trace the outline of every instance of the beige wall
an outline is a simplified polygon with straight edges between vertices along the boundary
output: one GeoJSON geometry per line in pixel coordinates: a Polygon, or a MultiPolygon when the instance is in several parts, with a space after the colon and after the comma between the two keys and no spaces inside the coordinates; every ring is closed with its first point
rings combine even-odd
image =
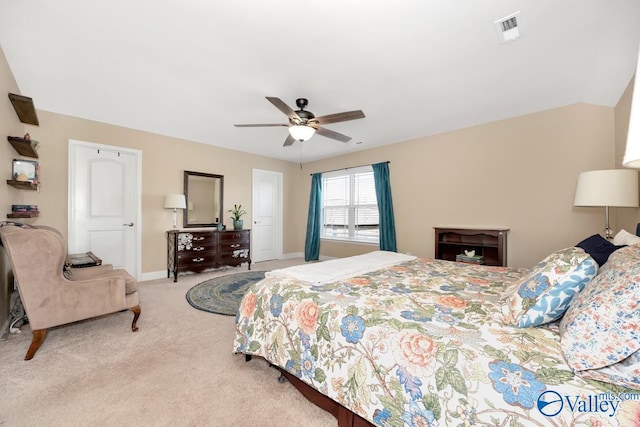
{"type": "MultiPolygon", "coordinates": [[[[298,178],[299,166],[292,163],[178,139],[38,110],[39,126],[25,125],[20,123],[7,97],[3,95],[0,102],[0,129],[4,135],[20,136],[28,131],[33,139],[40,141],[39,154],[41,187],[39,192],[22,190],[0,184],[0,212],[10,212],[12,204],[37,204],[41,212],[39,218],[22,220],[27,223],[48,225],[58,228],[66,237],[67,233],[68,183],[68,143],[70,139],[142,150],[142,273],[166,271],[166,242],[164,232],[172,226],[172,210],[162,208],[165,193],[183,193],[183,171],[188,170],[221,174],[225,178],[224,201],[225,211],[235,203],[240,204],[249,212],[244,221],[251,224],[251,176],[253,168],[279,172],[283,173],[284,188],[283,195],[285,224],[296,221],[294,208],[299,190],[298,178]]],[[[0,48],[0,87],[4,93],[20,93],[3,53],[0,48]]],[[[0,175],[10,179],[12,164],[11,159],[19,156],[7,142],[0,145],[0,175]]],[[[300,251],[300,231],[284,227],[284,253],[300,251]]],[[[229,215],[225,212],[224,224],[230,224],[229,215]]],[[[178,225],[182,225],[182,215],[178,216],[178,225]]],[[[5,299],[2,292],[0,304],[5,304],[5,299]]],[[[33,99],[37,109],[39,100],[33,99]]],[[[0,313],[5,312],[0,305],[0,313]]]]}
{"type": "MultiPolygon", "coordinates": [[[[27,130],[40,143],[41,191],[37,193],[0,186],[2,208],[8,212],[12,203],[39,204],[42,214],[30,222],[52,225],[67,235],[67,172],[68,140],[72,139],[137,149],[143,152],[142,205],[142,273],[166,270],[164,231],[171,227],[172,213],[162,207],[165,193],[182,193],[182,172],[189,170],[225,175],[225,210],[237,202],[247,208],[251,220],[251,168],[283,172],[284,178],[284,253],[303,252],[311,173],[389,160],[394,198],[399,251],[427,257],[433,256],[433,226],[507,227],[509,266],[530,266],[552,251],[572,244],[603,229],[604,211],[598,208],[574,208],[572,204],[577,174],[587,170],[612,168],[619,151],[617,138],[624,128],[625,97],[617,108],[578,104],[447,133],[362,151],[335,158],[300,165],[235,151],[38,110],[41,126],[20,125],[6,97],[1,103],[0,125],[7,135],[20,135],[27,130]]],[[[323,256],[343,256],[370,251],[376,247],[323,242],[320,249],[323,256]]],[[[7,64],[0,63],[0,82],[7,91],[18,91],[7,64]]],[[[0,162],[0,173],[10,177],[11,161],[0,162]]],[[[1,146],[6,160],[15,157],[7,143],[1,146]]],[[[322,137],[316,137],[308,143],[322,143],[322,137]]],[[[613,208],[612,221],[615,227],[617,210],[613,208]]],[[[627,219],[626,227],[635,225],[635,220],[627,219]]]]}
{"type": "MultiPolygon", "coordinates": [[[[251,224],[251,182],[252,168],[281,172],[286,183],[297,173],[296,166],[291,163],[178,139],[38,110],[41,126],[29,128],[30,135],[39,141],[41,193],[24,195],[26,202],[40,205],[41,215],[35,222],[54,226],[67,235],[67,194],[68,140],[70,139],[142,150],[142,273],[166,270],[166,242],[164,232],[172,226],[172,210],[163,209],[164,194],[183,192],[183,170],[212,173],[224,175],[224,206],[226,211],[236,203],[246,207],[249,215],[243,218],[251,224]]],[[[295,251],[295,245],[285,229],[284,252],[295,251]]],[[[285,221],[289,219],[287,204],[292,202],[289,194],[284,193],[285,221]]],[[[225,213],[224,224],[230,224],[229,215],[225,213]]],[[[182,215],[178,216],[178,227],[182,226],[182,215]]]]}
{"type": "MultiPolygon", "coordinates": [[[[306,164],[304,168],[305,187],[310,187],[310,173],[389,160],[396,222],[398,250],[424,257],[434,257],[434,226],[489,227],[508,227],[508,265],[513,266],[531,266],[552,251],[575,244],[587,236],[601,231],[604,226],[604,209],[572,207],[577,176],[582,171],[613,168],[614,159],[614,109],[585,104],[578,104],[447,133],[306,164]]],[[[321,255],[338,257],[369,251],[372,247],[323,241],[321,245],[321,255]]]]}
{"type": "MultiPolygon", "coordinates": [[[[3,53],[0,48],[0,94],[0,130],[6,142],[6,136],[23,136],[23,127],[20,123],[13,107],[6,94],[11,93],[19,93],[18,88],[3,53]]],[[[8,259],[4,251],[0,249],[0,338],[8,327],[8,317],[10,297],[10,292],[14,289],[9,277],[8,259]]],[[[0,143],[0,173],[4,180],[11,178],[12,168],[12,159],[17,157],[17,154],[8,142],[0,143]]],[[[0,215],[11,211],[11,204],[18,204],[10,201],[20,192],[14,188],[3,184],[0,188],[0,215]]]]}
{"type": "MultiPolygon", "coordinates": [[[[622,163],[624,157],[630,116],[632,96],[634,85],[634,79],[632,79],[619,101],[615,110],[615,168],[623,168],[622,163]]],[[[623,228],[630,232],[635,233],[636,225],[640,220],[640,209],[616,209],[618,226],[616,230],[623,228]]]]}

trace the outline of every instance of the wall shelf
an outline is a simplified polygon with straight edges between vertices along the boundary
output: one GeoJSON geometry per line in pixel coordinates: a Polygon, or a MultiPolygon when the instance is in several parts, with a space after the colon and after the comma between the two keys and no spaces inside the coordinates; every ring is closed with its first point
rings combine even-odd
{"type": "Polygon", "coordinates": [[[8,136],[7,138],[16,151],[21,155],[28,157],[34,158],[38,158],[38,154],[36,150],[37,149],[38,141],[32,140],[16,137],[8,136]]]}
{"type": "Polygon", "coordinates": [[[26,190],[38,190],[38,184],[29,181],[7,180],[7,184],[19,189],[26,190]]]}
{"type": "Polygon", "coordinates": [[[39,125],[39,123],[34,105],[32,98],[20,95],[9,93],[8,95],[11,102],[18,116],[19,120],[23,123],[34,125],[39,125]]]}
{"type": "Polygon", "coordinates": [[[35,211],[36,212],[21,212],[15,213],[17,212],[6,214],[7,218],[32,218],[37,217],[39,216],[39,212],[35,211]]]}

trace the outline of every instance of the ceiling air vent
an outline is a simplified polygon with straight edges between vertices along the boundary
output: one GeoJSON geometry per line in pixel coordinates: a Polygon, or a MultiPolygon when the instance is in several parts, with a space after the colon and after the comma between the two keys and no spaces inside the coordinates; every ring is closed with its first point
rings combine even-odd
{"type": "Polygon", "coordinates": [[[520,12],[519,11],[500,19],[494,22],[498,35],[500,42],[504,43],[515,40],[516,38],[520,37],[520,30],[518,16],[520,12]]]}

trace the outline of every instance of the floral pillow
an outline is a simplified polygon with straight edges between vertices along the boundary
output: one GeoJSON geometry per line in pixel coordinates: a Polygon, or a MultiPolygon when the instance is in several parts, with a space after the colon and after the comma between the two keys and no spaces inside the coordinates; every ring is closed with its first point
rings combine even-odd
{"type": "Polygon", "coordinates": [[[564,314],[572,300],[598,272],[598,265],[591,256],[582,249],[577,247],[570,247],[553,253],[535,266],[529,273],[510,285],[510,292],[506,298],[505,323],[520,327],[533,327],[556,320],[564,314]]]}
{"type": "Polygon", "coordinates": [[[640,389],[640,351],[636,351],[632,355],[617,363],[597,369],[579,371],[579,376],[586,378],[624,386],[635,389],[640,389]]]}
{"type": "Polygon", "coordinates": [[[615,235],[612,241],[613,244],[618,246],[640,244],[640,237],[630,233],[623,229],[615,235]]]}
{"type": "Polygon", "coordinates": [[[596,369],[615,364],[626,359],[640,350],[640,245],[634,245],[622,248],[613,253],[597,275],[573,301],[560,323],[561,348],[570,367],[576,371],[596,369]]]}

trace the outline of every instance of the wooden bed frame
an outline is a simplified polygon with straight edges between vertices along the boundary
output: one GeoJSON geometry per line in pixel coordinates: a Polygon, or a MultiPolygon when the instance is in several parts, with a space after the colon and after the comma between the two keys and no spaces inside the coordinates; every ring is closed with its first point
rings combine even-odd
{"type": "MultiPolygon", "coordinates": [[[[333,415],[338,420],[338,427],[376,427],[365,419],[354,413],[350,410],[321,393],[298,378],[281,368],[267,361],[270,365],[278,370],[281,374],[282,378],[286,378],[304,397],[317,406],[333,415]]],[[[259,356],[245,355],[245,359],[248,363],[253,357],[261,357],[259,356]]]]}
{"type": "Polygon", "coordinates": [[[371,423],[328,397],[324,395],[295,376],[279,368],[278,368],[282,375],[306,398],[317,406],[333,415],[338,420],[338,427],[375,427],[371,423]]]}

